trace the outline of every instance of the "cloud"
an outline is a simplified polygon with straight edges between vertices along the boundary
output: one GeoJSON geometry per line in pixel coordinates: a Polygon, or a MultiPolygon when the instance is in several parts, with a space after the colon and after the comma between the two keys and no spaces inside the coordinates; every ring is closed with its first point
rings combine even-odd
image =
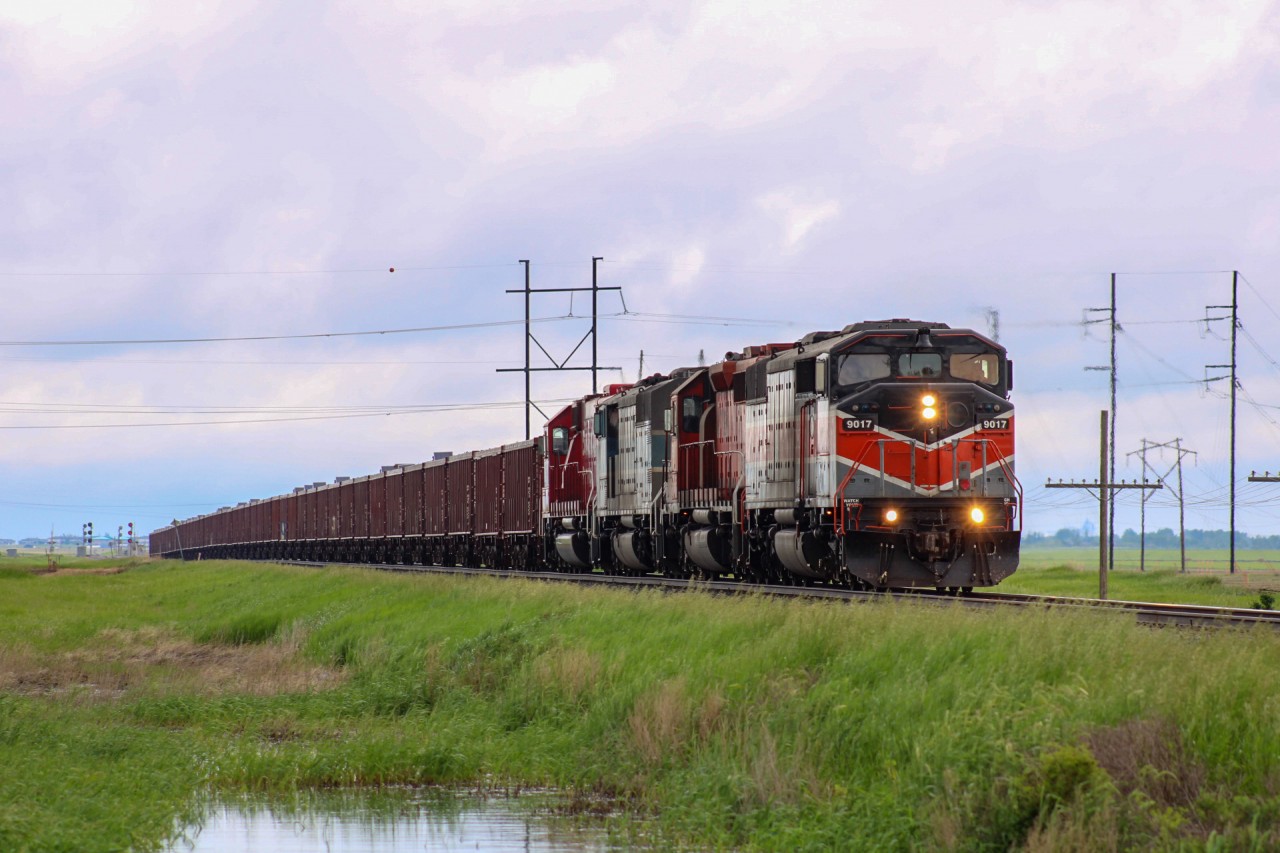
{"type": "MultiPolygon", "coordinates": [[[[0,35],[9,61],[0,85],[8,141],[0,162],[0,254],[8,341],[283,334],[522,319],[518,258],[532,258],[535,286],[586,285],[593,255],[633,310],[677,317],[603,319],[600,363],[647,371],[865,318],[907,316],[984,328],[984,306],[996,306],[1017,367],[1021,470],[1028,485],[1093,469],[1097,410],[1108,402],[1105,376],[1080,369],[1107,361],[1106,342],[1081,335],[1082,310],[1106,304],[1110,271],[1245,269],[1257,290],[1242,286],[1245,324],[1266,349],[1280,318],[1266,309],[1280,260],[1273,233],[1280,99],[1276,11],[1272,3],[1135,4],[667,3],[639,4],[460,2],[323,4],[298,10],[234,2],[184,7],[150,3],[0,4],[0,35]],[[728,324],[705,317],[756,317],[761,325],[728,324]]],[[[523,363],[519,325],[434,336],[76,350],[0,347],[0,401],[115,406],[190,404],[279,409],[519,399],[520,377],[490,371],[523,363]]],[[[0,474],[34,504],[130,504],[230,503],[287,485],[522,436],[519,407],[429,415],[173,429],[5,432],[0,474]]],[[[1220,516],[1225,454],[1225,403],[1182,383],[1227,356],[1223,344],[1181,323],[1226,300],[1227,276],[1122,276],[1120,437],[1127,453],[1143,438],[1183,437],[1202,453],[1194,488],[1220,516]]],[[[1249,404],[1241,405],[1241,463],[1266,468],[1278,431],[1249,404]]],[[[1280,403],[1273,361],[1242,344],[1243,383],[1261,404],[1280,403]]],[[[1088,510],[1034,492],[1036,526],[1076,523],[1088,510]]],[[[535,329],[551,353],[566,356],[584,333],[579,320],[535,329]]],[[[13,507],[0,534],[38,532],[55,509],[13,507]]],[[[583,374],[539,374],[535,395],[571,396],[587,387],[583,374]]],[[[83,423],[92,416],[47,412],[0,415],[0,423],[83,423]]],[[[538,297],[534,315],[566,314],[568,297],[538,297]]],[[[1264,507],[1252,507],[1250,524],[1273,524],[1264,507]]],[[[613,293],[600,297],[605,313],[621,308],[613,293]]]]}
{"type": "Polygon", "coordinates": [[[801,199],[796,191],[780,190],[765,195],[757,200],[758,206],[777,220],[782,228],[783,236],[782,243],[786,252],[794,251],[814,227],[838,216],[840,209],[839,201],[832,199],[820,201],[807,201],[801,199]]]}

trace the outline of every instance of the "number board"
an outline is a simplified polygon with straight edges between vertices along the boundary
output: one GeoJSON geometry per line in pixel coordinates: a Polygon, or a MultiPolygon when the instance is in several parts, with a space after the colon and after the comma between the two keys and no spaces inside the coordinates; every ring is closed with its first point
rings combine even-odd
{"type": "Polygon", "coordinates": [[[841,417],[840,423],[842,432],[874,431],[876,427],[876,420],[873,416],[867,415],[861,415],[857,417],[841,417]]]}

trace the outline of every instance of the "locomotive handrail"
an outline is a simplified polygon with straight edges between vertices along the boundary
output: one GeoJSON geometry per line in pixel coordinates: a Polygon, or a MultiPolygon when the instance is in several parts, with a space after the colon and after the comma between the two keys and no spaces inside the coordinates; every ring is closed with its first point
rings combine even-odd
{"type": "Polygon", "coordinates": [[[575,433],[568,446],[564,455],[567,461],[562,467],[561,476],[561,482],[560,484],[562,491],[564,487],[564,477],[569,466],[574,465],[580,466],[582,461],[568,461],[572,454],[573,447],[579,436],[575,433]]]}
{"type": "MultiPolygon", "coordinates": [[[[983,438],[954,439],[953,446],[961,443],[970,442],[982,445],[983,461],[982,471],[985,471],[988,466],[987,461],[987,445],[993,446],[997,456],[996,463],[1014,490],[1016,499],[1016,505],[1020,508],[1023,502],[1024,492],[1022,485],[1010,465],[1008,460],[994,440],[983,438]]],[[[986,479],[984,474],[982,492],[984,497],[987,496],[986,479]]],[[[1018,529],[1021,530],[1021,516],[1020,509],[1017,513],[1018,529]]]]}
{"type": "Polygon", "coordinates": [[[706,478],[705,473],[704,454],[702,450],[702,445],[715,444],[716,439],[707,439],[694,442],[681,443],[678,448],[678,452],[683,454],[695,447],[699,447],[698,456],[698,484],[697,488],[702,489],[707,488],[705,481],[706,478]]]}
{"type": "MultiPolygon", "coordinates": [[[[873,445],[869,443],[864,445],[862,452],[856,460],[852,460],[849,472],[845,476],[833,497],[832,503],[837,507],[839,514],[837,528],[837,535],[842,537],[844,532],[846,511],[844,493],[850,480],[856,475],[859,464],[873,445]]],[[[883,479],[883,461],[880,472],[883,479]]],[[[883,459],[883,449],[881,445],[881,455],[883,459]]],[[[879,440],[876,445],[880,445],[879,440]]]]}
{"type": "MultiPolygon", "coordinates": [[[[986,439],[982,441],[991,443],[994,447],[998,456],[997,461],[1005,475],[1014,488],[1017,500],[1017,506],[1020,508],[1023,504],[1024,492],[1022,485],[1013,470],[1007,458],[1000,449],[992,440],[986,439]]],[[[1021,528],[1021,515],[1019,509],[1017,516],[1019,531],[1021,528]]]]}
{"type": "Polygon", "coordinates": [[[735,534],[735,549],[740,553],[734,554],[735,558],[740,556],[741,546],[741,536],[746,533],[745,514],[740,512],[740,498],[745,487],[746,479],[745,452],[740,449],[730,449],[722,451],[714,451],[715,456],[737,453],[742,457],[739,477],[732,494],[732,515],[735,534]]]}

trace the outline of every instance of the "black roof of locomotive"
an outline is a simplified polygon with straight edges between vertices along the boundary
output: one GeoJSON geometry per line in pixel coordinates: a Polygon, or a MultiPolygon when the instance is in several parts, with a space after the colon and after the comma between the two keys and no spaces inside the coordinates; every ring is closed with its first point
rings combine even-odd
{"type": "Polygon", "coordinates": [[[923,328],[938,329],[950,329],[951,327],[947,324],[934,321],[921,321],[904,318],[894,318],[896,319],[857,322],[846,326],[841,330],[842,335],[861,331],[880,330],[894,330],[923,328]]]}
{"type": "Polygon", "coordinates": [[[787,350],[770,359],[767,372],[771,374],[788,369],[797,361],[841,348],[867,333],[883,331],[906,332],[920,332],[945,331],[948,335],[967,334],[977,338],[998,351],[1004,352],[1006,348],[971,329],[954,329],[946,323],[902,319],[879,321],[866,321],[848,325],[838,332],[815,332],[805,335],[794,349],[787,350]]]}

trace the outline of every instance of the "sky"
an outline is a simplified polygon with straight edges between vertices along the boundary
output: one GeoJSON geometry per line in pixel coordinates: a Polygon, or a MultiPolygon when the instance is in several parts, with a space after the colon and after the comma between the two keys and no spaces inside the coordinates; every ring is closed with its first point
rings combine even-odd
{"type": "MultiPolygon", "coordinates": [[[[1188,528],[1227,527],[1230,386],[1211,365],[1230,363],[1230,324],[1221,318],[1238,269],[1238,523],[1248,533],[1280,533],[1280,485],[1246,482],[1250,470],[1280,470],[1280,8],[1269,2],[642,2],[155,2],[0,2],[0,105],[7,122],[0,158],[0,317],[0,536],[16,538],[135,524],[140,530],[308,483],[524,438],[522,377],[494,371],[523,363],[521,259],[529,259],[533,287],[585,287],[600,256],[600,306],[602,382],[635,381],[643,350],[645,374],[870,318],[911,317],[990,332],[991,310],[1016,366],[1017,468],[1025,488],[1025,530],[1050,532],[1096,519],[1096,503],[1085,492],[1044,489],[1044,481],[1097,476],[1098,413],[1109,401],[1108,342],[1106,324],[1085,325],[1109,302],[1110,275],[1118,272],[1117,477],[1139,478],[1142,440],[1184,444],[1188,528]],[[184,343],[118,343],[196,338],[258,338],[184,343]]],[[[560,360],[584,334],[590,300],[560,294],[534,298],[535,335],[560,360]]],[[[537,374],[533,392],[546,409],[591,389],[588,373],[537,374]]],[[[1147,504],[1148,527],[1177,527],[1176,499],[1165,490],[1147,504]]],[[[1138,526],[1137,492],[1120,503],[1119,527],[1138,526]]],[[[1147,460],[1163,474],[1175,458],[1152,451],[1147,460]]]]}

